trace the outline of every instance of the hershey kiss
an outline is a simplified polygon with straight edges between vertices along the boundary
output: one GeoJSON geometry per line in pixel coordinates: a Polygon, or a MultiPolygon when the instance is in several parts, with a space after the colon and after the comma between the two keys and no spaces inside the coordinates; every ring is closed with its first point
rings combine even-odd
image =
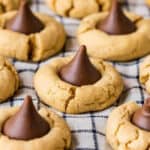
{"type": "Polygon", "coordinates": [[[122,9],[121,6],[120,2],[116,1],[118,0],[113,0],[111,9],[109,14],[104,20],[99,23],[98,22],[97,28],[111,35],[119,35],[128,34],[136,31],[136,26],[131,20],[127,18],[122,9]]]}
{"type": "Polygon", "coordinates": [[[28,0],[21,0],[20,8],[19,9],[15,17],[14,17],[6,22],[5,28],[16,32],[23,33],[28,35],[29,34],[40,32],[44,27],[43,23],[35,16],[34,15],[31,10],[29,6],[29,4],[28,0]]]}
{"type": "Polygon", "coordinates": [[[134,124],[140,128],[146,130],[146,131],[150,131],[150,98],[148,98],[145,102],[142,108],[141,108],[134,113],[132,120],[133,124],[134,124]]]}
{"type": "Polygon", "coordinates": [[[61,68],[59,73],[60,77],[62,80],[74,85],[79,86],[85,85],[92,84],[99,80],[101,78],[101,74],[99,72],[92,64],[89,59],[87,55],[86,48],[84,45],[82,45],[74,58],[66,65],[61,68]]]}
{"type": "Polygon", "coordinates": [[[11,117],[4,123],[3,128],[3,134],[9,137],[10,138],[20,140],[28,140],[44,136],[50,129],[49,125],[44,118],[41,117],[36,110],[33,104],[32,99],[30,96],[27,96],[25,99],[23,104],[20,109],[15,115],[11,117]]]}

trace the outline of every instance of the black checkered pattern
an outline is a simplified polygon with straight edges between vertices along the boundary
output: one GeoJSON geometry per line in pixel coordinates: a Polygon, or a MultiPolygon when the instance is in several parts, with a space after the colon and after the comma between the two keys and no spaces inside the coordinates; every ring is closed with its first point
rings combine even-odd
{"type": "MultiPolygon", "coordinates": [[[[80,115],[70,115],[58,112],[54,110],[66,120],[72,132],[72,146],[71,150],[112,150],[107,143],[105,137],[105,132],[106,122],[109,114],[114,108],[123,103],[132,100],[136,100],[137,103],[142,104],[144,99],[148,96],[145,91],[145,90],[140,84],[138,79],[139,77],[139,64],[141,60],[132,61],[127,63],[118,63],[112,62],[115,68],[119,71],[123,78],[125,83],[125,88],[122,95],[118,100],[112,107],[101,112],[93,113],[88,113],[80,115]]],[[[17,105],[21,104],[24,97],[28,94],[32,96],[35,104],[39,109],[41,106],[48,107],[40,102],[39,99],[34,89],[32,81],[34,75],[38,68],[42,65],[49,62],[52,58],[60,56],[64,57],[65,56],[71,53],[77,49],[78,45],[75,35],[76,30],[78,26],[79,22],[78,20],[60,17],[49,10],[49,8],[45,5],[43,0],[33,0],[33,10],[46,13],[54,17],[64,25],[67,33],[67,41],[63,49],[62,53],[58,54],[58,55],[51,58],[50,59],[40,63],[28,63],[12,60],[13,63],[17,69],[19,73],[21,84],[19,90],[16,95],[7,102],[0,105],[0,107],[4,107],[17,105]]],[[[144,4],[144,0],[126,0],[124,3],[124,7],[129,10],[131,10],[148,18],[150,14],[149,8],[144,4]]]]}

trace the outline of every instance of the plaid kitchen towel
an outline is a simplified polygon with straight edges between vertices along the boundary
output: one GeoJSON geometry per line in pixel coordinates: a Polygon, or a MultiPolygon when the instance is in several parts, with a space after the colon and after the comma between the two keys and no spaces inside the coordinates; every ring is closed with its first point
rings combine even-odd
{"type": "MultiPolygon", "coordinates": [[[[88,113],[80,115],[70,115],[58,112],[57,113],[63,117],[67,122],[71,130],[72,134],[72,146],[71,150],[112,150],[109,146],[106,141],[105,134],[105,129],[108,116],[111,111],[116,107],[121,104],[130,100],[135,100],[137,103],[142,104],[144,100],[148,95],[146,93],[144,88],[140,84],[138,79],[139,75],[139,63],[143,60],[141,59],[137,60],[126,63],[116,63],[112,62],[115,68],[119,71],[123,78],[125,83],[125,88],[121,97],[112,107],[101,112],[93,113],[88,113]]],[[[43,12],[48,14],[54,17],[64,25],[67,33],[67,41],[64,48],[63,47],[63,52],[54,57],[53,57],[46,61],[39,63],[28,63],[12,60],[13,63],[17,69],[19,74],[21,83],[19,90],[16,95],[7,102],[0,105],[0,107],[3,107],[19,105],[21,104],[24,97],[28,94],[32,96],[35,104],[38,108],[42,106],[47,107],[43,105],[45,104],[41,104],[37,95],[34,89],[32,81],[33,81],[33,77],[38,68],[48,62],[52,59],[59,56],[63,57],[73,52],[78,48],[78,44],[75,35],[76,30],[78,26],[79,22],[78,20],[60,17],[49,10],[49,8],[45,5],[43,0],[33,0],[33,10],[43,12]]],[[[126,0],[124,3],[124,7],[127,9],[135,12],[146,17],[149,17],[150,11],[148,7],[144,4],[144,0],[126,0]]]]}

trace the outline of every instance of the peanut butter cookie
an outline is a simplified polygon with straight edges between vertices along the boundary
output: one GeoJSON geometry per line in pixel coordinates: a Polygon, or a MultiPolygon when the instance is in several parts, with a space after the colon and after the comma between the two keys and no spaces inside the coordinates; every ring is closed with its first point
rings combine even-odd
{"type": "Polygon", "coordinates": [[[106,12],[102,13],[97,13],[89,16],[82,20],[80,25],[78,29],[77,35],[79,43],[79,44],[83,44],[87,46],[87,50],[89,55],[93,57],[116,61],[126,61],[131,60],[147,55],[150,51],[150,40],[149,36],[150,28],[150,19],[145,19],[140,16],[128,12],[124,13],[121,9],[117,4],[114,4],[113,8],[112,8],[110,13],[106,12]]]}
{"type": "Polygon", "coordinates": [[[99,12],[108,11],[111,5],[111,1],[113,0],[86,0],[86,3],[85,0],[45,0],[47,4],[53,11],[62,16],[76,18],[80,19],[84,17],[93,13],[99,12]]]}
{"type": "Polygon", "coordinates": [[[16,107],[1,109],[0,110],[0,134],[1,132],[0,141],[0,149],[22,150],[42,150],[40,149],[49,150],[65,150],[70,148],[71,142],[71,136],[70,131],[67,125],[64,120],[49,110],[45,108],[42,108],[38,111],[37,112],[32,102],[30,96],[26,97],[23,104],[20,108],[16,107]]]}
{"type": "Polygon", "coordinates": [[[18,11],[10,12],[4,14],[0,16],[0,54],[6,56],[15,58],[20,60],[27,61],[39,61],[47,58],[59,52],[63,46],[65,42],[66,37],[65,32],[63,26],[54,19],[51,17],[47,15],[39,13],[34,14],[30,9],[27,0],[23,0],[18,11]]]}
{"type": "MultiPolygon", "coordinates": [[[[110,115],[107,123],[106,136],[109,143],[112,146],[113,150],[149,150],[150,148],[150,132],[140,128],[132,122],[132,119],[135,113],[141,109],[135,102],[131,102],[124,104],[115,109],[110,115]]],[[[150,115],[147,114],[149,113],[145,113],[145,115],[148,117],[140,123],[144,123],[148,118],[149,115],[149,121],[150,119],[150,115]]],[[[149,107],[150,109],[150,106],[149,107]]]]}
{"type": "MultiPolygon", "coordinates": [[[[34,85],[37,92],[43,102],[59,110],[60,111],[75,114],[92,111],[98,111],[106,108],[114,103],[118,98],[122,92],[124,85],[122,79],[119,74],[112,65],[99,59],[89,59],[96,70],[91,72],[92,68],[88,69],[87,77],[83,75],[85,71],[82,72],[83,68],[79,74],[77,68],[82,65],[80,62],[82,57],[80,57],[79,61],[72,60],[72,57],[66,57],[64,58],[57,58],[50,63],[40,68],[35,75],[34,80],[34,85]],[[97,78],[95,82],[92,77],[92,84],[90,79],[86,78],[91,77],[91,74],[97,78]],[[68,66],[67,64],[71,61],[71,62],[68,66]],[[70,68],[68,75],[68,68],[70,68]],[[70,74],[71,71],[74,74],[70,74]],[[65,66],[62,70],[60,69],[65,66]],[[61,72],[61,77],[59,76],[61,72]],[[85,83],[85,78],[87,79],[85,83]],[[81,79],[83,76],[83,80],[81,79]],[[67,67],[67,72],[66,70],[67,67]]],[[[77,54],[75,58],[79,58],[79,54],[77,54]]],[[[84,57],[87,60],[88,59],[84,57]]]]}

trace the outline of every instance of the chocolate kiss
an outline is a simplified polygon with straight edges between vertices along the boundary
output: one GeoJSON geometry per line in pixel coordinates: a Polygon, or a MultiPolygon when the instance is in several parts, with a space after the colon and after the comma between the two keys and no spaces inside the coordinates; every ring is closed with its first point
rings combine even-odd
{"type": "Polygon", "coordinates": [[[148,98],[145,102],[145,103],[142,108],[141,108],[134,113],[132,120],[133,123],[140,128],[145,130],[150,131],[150,98],[148,98]]]}
{"type": "Polygon", "coordinates": [[[3,127],[3,134],[9,137],[10,138],[20,140],[28,140],[44,136],[50,129],[49,125],[37,112],[32,102],[32,100],[30,96],[27,96],[25,99],[23,104],[18,112],[13,116],[8,119],[5,123],[3,127]]]}
{"type": "Polygon", "coordinates": [[[122,10],[121,5],[117,0],[113,0],[112,7],[108,16],[101,22],[97,25],[97,28],[111,35],[115,35],[128,34],[133,32],[136,31],[136,27],[134,23],[126,17],[123,11],[122,10]]]}
{"type": "Polygon", "coordinates": [[[61,79],[65,81],[74,85],[79,86],[91,84],[95,83],[96,81],[100,79],[101,76],[99,72],[91,63],[88,57],[86,52],[86,48],[85,46],[81,46],[75,57],[73,58],[71,62],[61,68],[59,74],[61,79]]]}
{"type": "Polygon", "coordinates": [[[43,23],[35,16],[34,15],[30,9],[29,6],[29,2],[26,1],[28,0],[22,0],[20,7],[16,16],[6,22],[6,24],[5,28],[13,31],[23,33],[28,35],[28,34],[40,32],[44,27],[43,23]]]}

